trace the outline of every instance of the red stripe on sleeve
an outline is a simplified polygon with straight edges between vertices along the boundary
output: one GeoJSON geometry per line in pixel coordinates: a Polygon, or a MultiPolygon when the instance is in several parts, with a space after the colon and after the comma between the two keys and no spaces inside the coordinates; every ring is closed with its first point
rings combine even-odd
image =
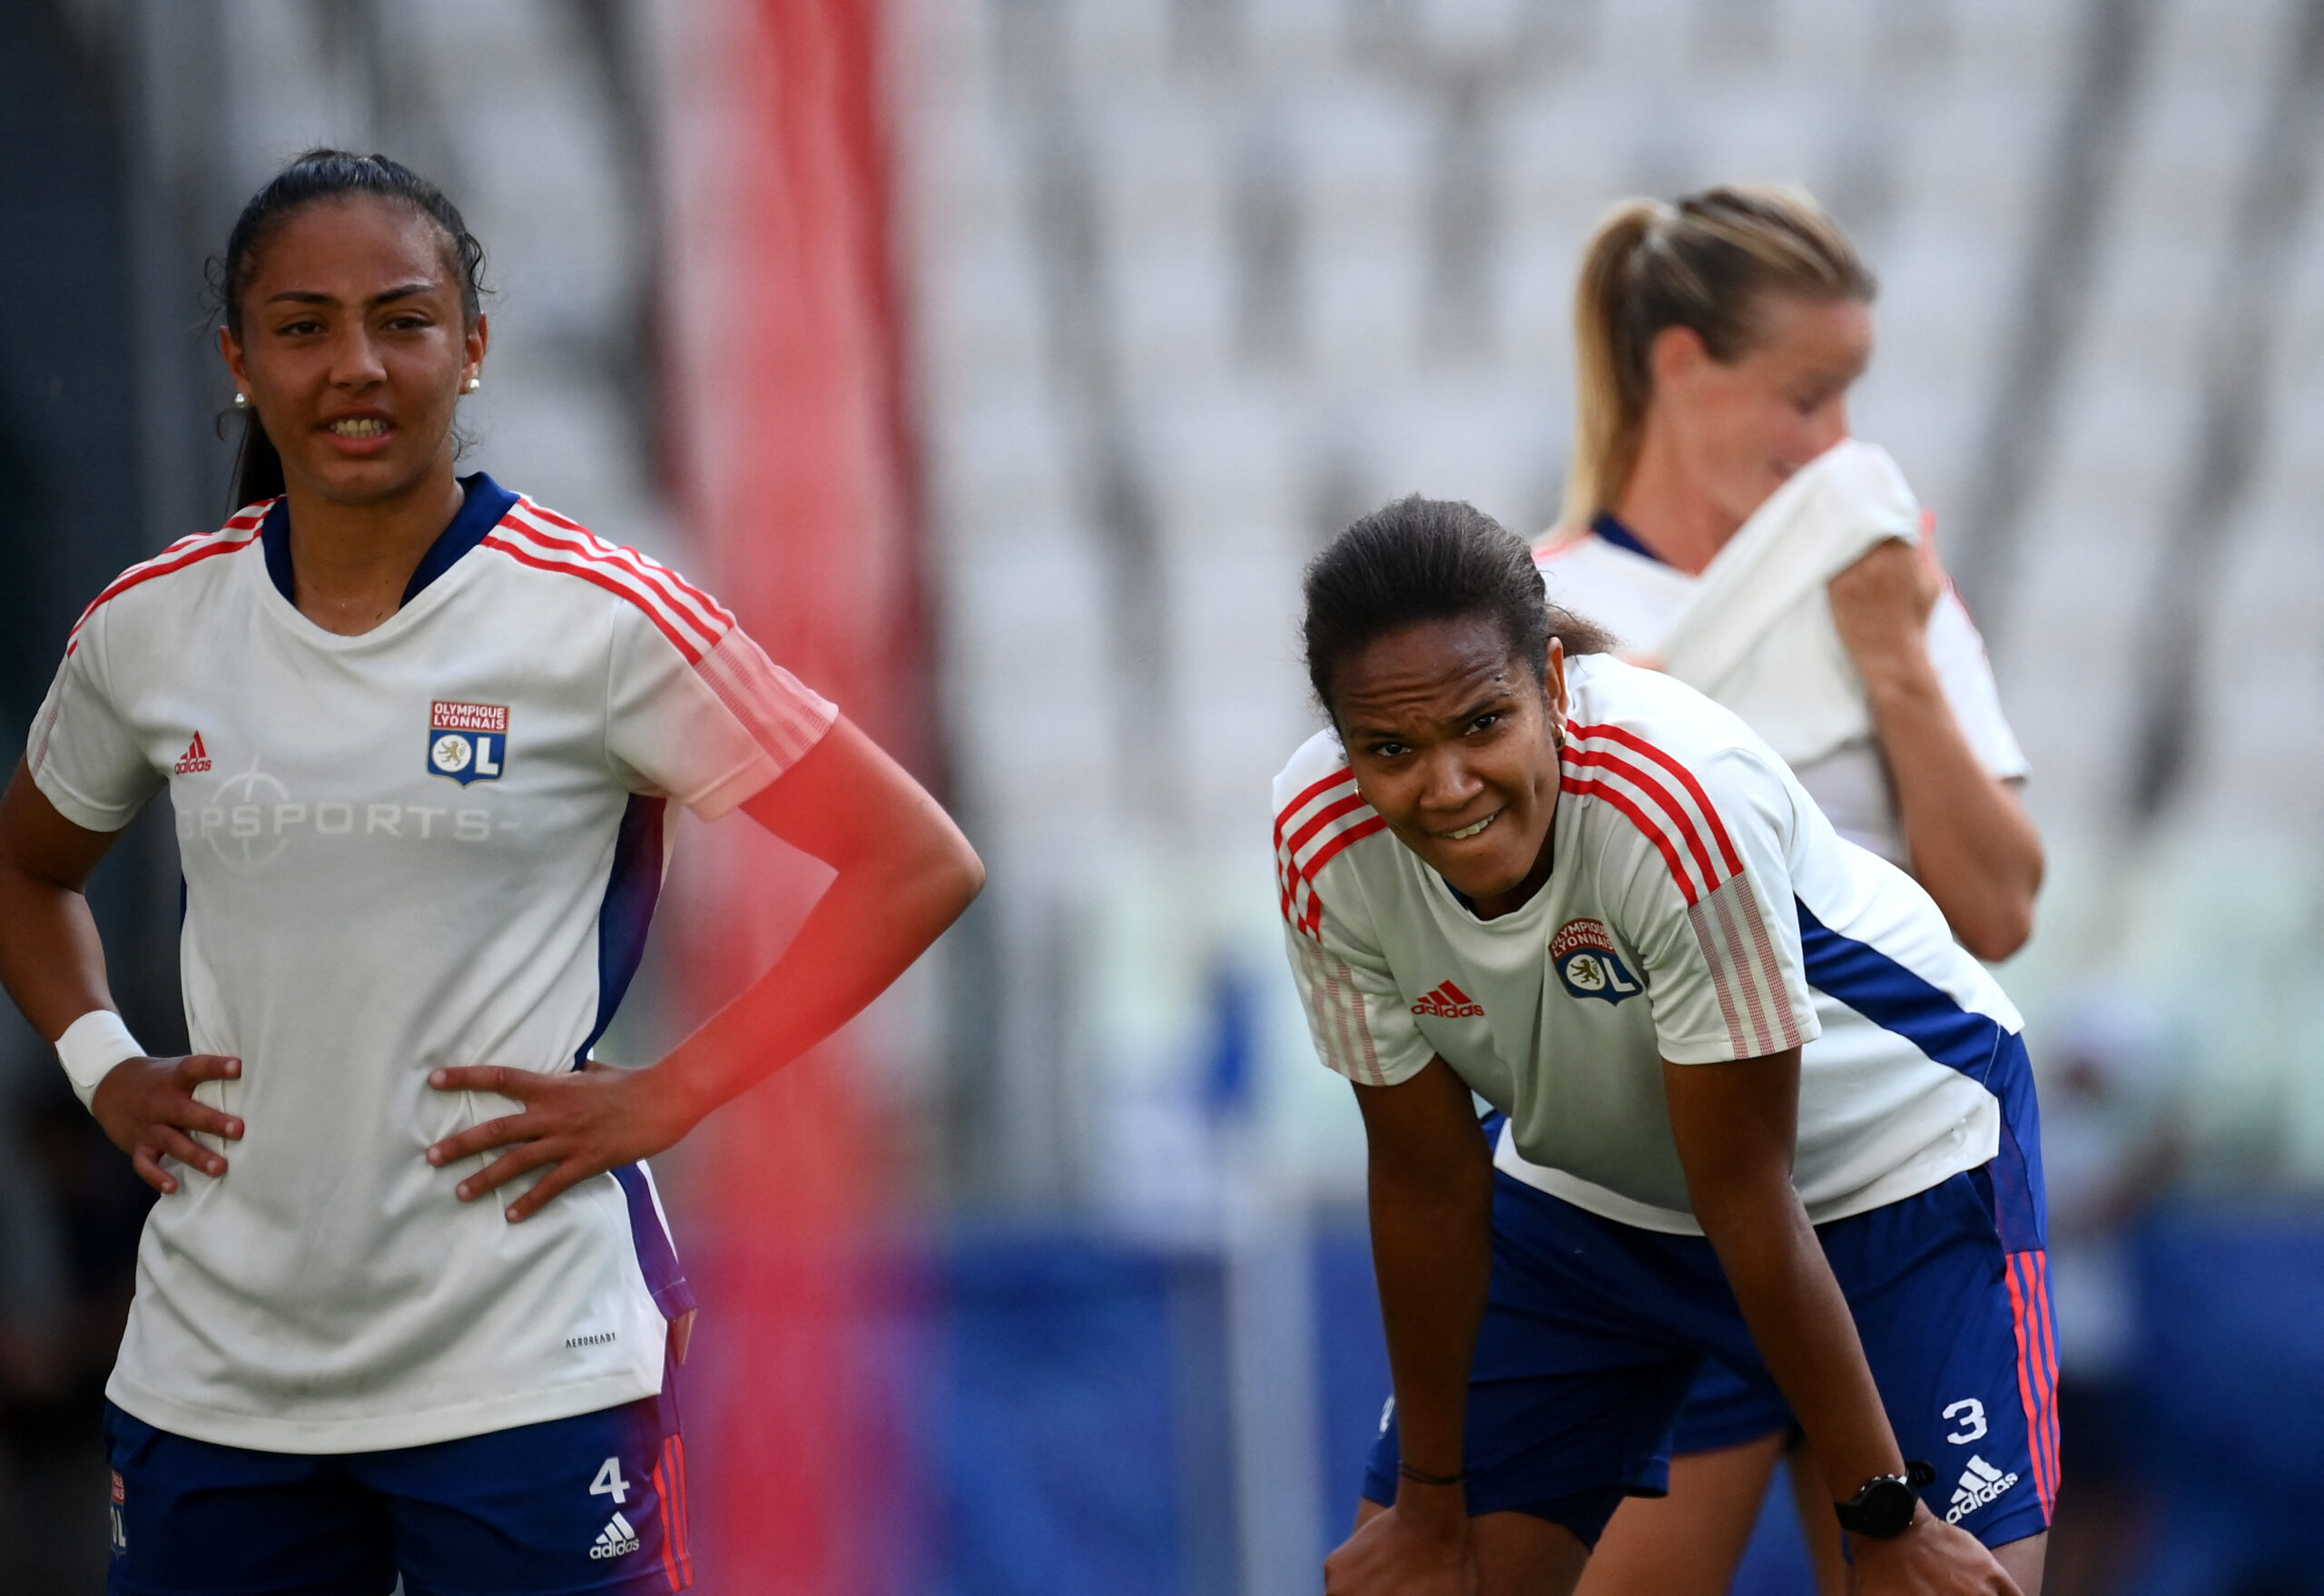
{"type": "Polygon", "coordinates": [[[1333,837],[1302,867],[1299,873],[1308,891],[1308,901],[1298,926],[1311,936],[1319,932],[1322,915],[1321,901],[1314,888],[1315,878],[1321,869],[1347,847],[1385,829],[1385,821],[1375,814],[1333,837]]]}
{"type": "Polygon", "coordinates": [[[235,553],[249,547],[253,539],[247,537],[206,542],[172,559],[169,551],[123,574],[111,583],[89,604],[68,635],[66,652],[68,657],[77,646],[78,635],[91,616],[104,604],[143,583],[172,574],[215,556],[235,553]]]}
{"type": "Polygon", "coordinates": [[[1721,877],[1690,815],[1665,784],[1622,757],[1596,749],[1582,749],[1568,746],[1563,756],[1572,764],[1600,766],[1623,776],[1649,793],[1677,825],[1699,869],[1706,890],[1718,886],[1721,877]]]}
{"type": "Polygon", "coordinates": [[[1719,813],[1689,769],[1656,745],[1622,728],[1610,724],[1569,727],[1570,735],[1609,738],[1650,758],[1669,771],[1680,783],[1700,808],[1730,872],[1739,873],[1744,867],[1725,829],[1719,813]]]}
{"type": "Polygon", "coordinates": [[[613,574],[590,564],[574,564],[545,559],[496,532],[484,537],[483,543],[531,567],[567,575],[591,583],[630,602],[646,616],[691,665],[699,665],[705,651],[691,639],[680,634],[655,606],[645,602],[628,584],[613,574]]]}
{"type": "Polygon", "coordinates": [[[1754,1049],[1744,1032],[1741,1015],[1735,1001],[1734,984],[1725,961],[1717,956],[1711,948],[1714,933],[1703,904],[1690,906],[1687,914],[1699,948],[1702,949],[1711,979],[1715,1000],[1737,1059],[1763,1055],[1765,1049],[1754,1049]]]}
{"type": "Polygon", "coordinates": [[[1627,794],[1600,781],[1561,776],[1561,790],[1567,793],[1600,798],[1628,817],[1640,832],[1660,851],[1689,908],[1696,904],[1700,897],[1682,859],[1661,826],[1657,825],[1627,794]]]}
{"type": "Polygon", "coordinates": [[[1285,836],[1285,829],[1295,814],[1318,797],[1354,780],[1353,772],[1344,768],[1305,788],[1278,813],[1275,826],[1275,840],[1278,859],[1279,910],[1286,922],[1300,926],[1305,917],[1295,912],[1295,899],[1304,876],[1295,854],[1321,827],[1363,805],[1361,797],[1354,793],[1324,808],[1291,837],[1285,836]]]}
{"type": "Polygon", "coordinates": [[[1359,793],[1352,793],[1323,808],[1286,841],[1285,845],[1288,852],[1295,856],[1320,831],[1334,821],[1364,806],[1364,802],[1359,793]]]}
{"type": "Polygon", "coordinates": [[[1760,990],[1763,985],[1769,988],[1774,1000],[1784,1005],[1784,1035],[1787,1045],[1798,1045],[1797,1032],[1789,1024],[1788,1008],[1783,984],[1771,970],[1756,970],[1752,967],[1751,947],[1737,922],[1747,916],[1757,921],[1756,904],[1748,901],[1739,907],[1733,901],[1735,894],[1726,890],[1728,883],[1724,883],[1706,898],[1704,906],[1718,917],[1726,945],[1732,950],[1731,966],[1741,978],[1743,999],[1752,1029],[1753,1056],[1763,1057],[1777,1050],[1777,1032],[1770,1026],[1760,990]]]}
{"type": "MultiPolygon", "coordinates": [[[[673,586],[699,603],[707,614],[731,626],[734,623],[734,616],[709,594],[687,580],[675,570],[646,556],[607,543],[607,548],[635,555],[637,561],[666,579],[673,586]]],[[[598,542],[605,542],[584,526],[527,498],[520,498],[520,504],[526,512],[555,526],[598,542]]]]}
{"type": "Polygon", "coordinates": [[[1295,894],[1295,880],[1313,883],[1314,865],[1302,866],[1298,859],[1298,851],[1313,840],[1316,833],[1334,822],[1365,806],[1360,794],[1352,793],[1322,809],[1289,838],[1279,842],[1279,855],[1285,873],[1284,888],[1285,893],[1284,913],[1290,919],[1293,899],[1295,894]]]}
{"type": "Polygon", "coordinates": [[[1283,843],[1285,828],[1299,810],[1326,791],[1354,779],[1353,770],[1344,769],[1315,783],[1301,793],[1279,812],[1275,821],[1275,834],[1278,847],[1283,843]]]}
{"type": "Polygon", "coordinates": [[[591,537],[577,540],[551,534],[524,521],[513,510],[497,530],[533,544],[537,551],[558,553],[634,585],[642,597],[665,607],[673,619],[695,634],[705,651],[714,646],[732,626],[731,616],[722,620],[707,616],[697,606],[675,592],[626,551],[591,537]]]}
{"type": "Polygon", "coordinates": [[[547,547],[575,554],[579,557],[614,566],[634,576],[690,623],[703,630],[712,644],[735,623],[733,615],[667,567],[631,549],[609,542],[571,523],[573,537],[563,537],[526,521],[523,512],[538,509],[528,501],[524,501],[509,514],[506,524],[547,547]]]}

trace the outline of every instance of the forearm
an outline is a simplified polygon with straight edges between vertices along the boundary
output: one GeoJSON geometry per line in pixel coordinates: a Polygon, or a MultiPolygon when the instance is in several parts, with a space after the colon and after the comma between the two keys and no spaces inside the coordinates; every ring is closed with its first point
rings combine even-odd
{"type": "Polygon", "coordinates": [[[832,866],[836,874],[774,965],[660,1062],[643,1071],[594,1070],[546,1078],[503,1067],[445,1067],[431,1072],[437,1090],[493,1092],[519,1099],[523,1111],[471,1127],[430,1147],[428,1159],[440,1167],[497,1147],[510,1149],[455,1187],[461,1200],[474,1200],[531,1170],[554,1166],[507,1209],[511,1221],[522,1221],[580,1179],[659,1152],[680,1139],[706,1115],[816,1044],[872,1001],[956,919],[982,886],[983,868],[965,838],[919,784],[842,716],[793,767],[743,804],[744,812],[774,835],[832,866]]]}
{"type": "Polygon", "coordinates": [[[2010,786],[1989,773],[1971,746],[1922,647],[1863,666],[1872,718],[1894,784],[1913,872],[1938,904],[1963,946],[1982,959],[2006,959],[2029,937],[2044,862],[2038,833],[2010,786]]]}
{"type": "Polygon", "coordinates": [[[19,760],[0,799],[0,982],[44,1038],[53,1042],[74,1021],[92,1010],[113,1008],[101,941],[82,888],[119,834],[88,831],[67,821],[40,791],[25,763],[19,760]]]}
{"type": "Polygon", "coordinates": [[[1371,1516],[1325,1563],[1326,1590],[1364,1596],[1474,1595],[1481,1584],[1464,1473],[1465,1409],[1474,1346],[1486,1306],[1491,1273],[1493,1179],[1489,1149],[1476,1121],[1467,1087],[1440,1057],[1396,1086],[1355,1088],[1366,1127],[1372,1242],[1393,1385],[1402,1469],[1388,1510],[1371,1516]]]}
{"type": "Polygon", "coordinates": [[[1462,1472],[1466,1403],[1473,1347],[1486,1305],[1492,1261],[1492,1171],[1480,1136],[1476,1157],[1433,1179],[1409,1178],[1374,1162],[1369,1186],[1372,1241],[1396,1401],[1402,1459],[1417,1472],[1449,1476],[1462,1472]]]}
{"type": "Polygon", "coordinates": [[[972,857],[934,849],[922,857],[867,862],[836,875],[776,963],[649,1071],[691,1124],[812,1048],[862,1010],[901,974],[967,907],[981,882],[972,857]]]}
{"type": "Polygon", "coordinates": [[[94,1010],[112,1008],[103,953],[93,916],[82,892],[40,878],[14,864],[0,862],[0,982],[44,1039],[53,1043],[76,1020],[94,1010]]]}
{"type": "Polygon", "coordinates": [[[1902,1473],[1905,1461],[1886,1418],[1849,1311],[1804,1209],[1787,1178],[1740,1183],[1733,1191],[1694,1194],[1695,1207],[1764,1359],[1807,1435],[1833,1500],[1845,1500],[1875,1474],[1902,1473]]]}

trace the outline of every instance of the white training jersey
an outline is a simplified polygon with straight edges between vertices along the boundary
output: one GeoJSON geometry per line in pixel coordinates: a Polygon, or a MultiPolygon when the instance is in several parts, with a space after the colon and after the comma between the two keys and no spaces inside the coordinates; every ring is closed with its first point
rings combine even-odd
{"type": "Polygon", "coordinates": [[[2020,1017],[1989,974],[1955,943],[1933,900],[1904,872],[1843,840],[1777,756],[1738,717],[1677,680],[1601,655],[1567,662],[1571,705],[1550,880],[1517,911],[1483,921],[1364,803],[1333,732],[1311,738],[1275,781],[1276,844],[1287,943],[1316,1048],[1327,1066],[1360,1084],[1394,1085],[1441,1056],[1477,1094],[1509,1115],[1499,1167],[1595,1214],[1647,1229],[1698,1235],[1667,1116],[1661,1064],[1694,1065],[1763,1056],[1803,1045],[1795,1184],[1818,1224],[1893,1202],[1996,1158],[2000,1202],[2038,1232],[2038,1153],[2020,1017]]]}
{"type": "MultiPolygon", "coordinates": [[[[1608,629],[1624,651],[1656,655],[1699,581],[1658,558],[1612,517],[1601,514],[1587,531],[1537,547],[1536,557],[1551,601],[1608,629]]],[[[1929,654],[1948,702],[1978,760],[1990,773],[2005,781],[2025,776],[2028,764],[2004,715],[1983,641],[1956,594],[1949,586],[1931,614],[1927,632],[1929,654]]],[[[1908,852],[1890,778],[1876,741],[1865,737],[1796,771],[1798,779],[1843,836],[1899,865],[1908,864],[1908,852]]]]}
{"type": "Polygon", "coordinates": [[[242,1059],[243,1075],[197,1094],[246,1121],[221,1179],[185,1169],[146,1222],[129,1322],[107,1394],[143,1421],[202,1441],[282,1453],[342,1453],[419,1444],[596,1411],[659,1391],[666,1317],[692,1305],[643,1167],[586,1180],[519,1225],[503,1212],[528,1180],[465,1205],[453,1187],[496,1155],[431,1168],[428,1145],[519,1105],[426,1085],[436,1066],[492,1064],[550,1073],[573,1069],[604,1031],[637,963],[665,861],[667,798],[714,817],[763,789],[820,739],[837,711],[772,663],[717,603],[654,563],[478,477],[390,619],[359,636],[326,632],[292,603],[286,505],[260,505],[122,575],[84,615],[31,734],[27,761],[39,789],[76,825],[112,832],[165,788],[174,811],[184,882],[181,971],[192,1047],[242,1059]]]}

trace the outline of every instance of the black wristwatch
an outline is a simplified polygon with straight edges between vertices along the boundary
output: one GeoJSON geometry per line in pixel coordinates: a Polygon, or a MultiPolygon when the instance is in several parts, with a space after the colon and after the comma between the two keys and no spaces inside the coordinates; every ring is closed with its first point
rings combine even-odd
{"type": "Polygon", "coordinates": [[[1835,1504],[1835,1511],[1842,1529],[1851,1534],[1877,1539],[1890,1539],[1902,1534],[1913,1522],[1919,1501],[1918,1490],[1933,1483],[1935,1477],[1934,1467],[1924,1462],[1911,1462],[1903,1475],[1877,1475],[1867,1481],[1851,1499],[1835,1504]]]}

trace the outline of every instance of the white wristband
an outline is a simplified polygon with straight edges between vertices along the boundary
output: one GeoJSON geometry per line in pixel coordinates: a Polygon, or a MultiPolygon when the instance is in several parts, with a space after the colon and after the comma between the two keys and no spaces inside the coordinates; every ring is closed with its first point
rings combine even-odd
{"type": "Polygon", "coordinates": [[[115,1066],[129,1059],[147,1056],[118,1014],[111,1010],[93,1010],[71,1024],[55,1044],[68,1079],[84,1108],[90,1105],[98,1085],[115,1066]]]}

